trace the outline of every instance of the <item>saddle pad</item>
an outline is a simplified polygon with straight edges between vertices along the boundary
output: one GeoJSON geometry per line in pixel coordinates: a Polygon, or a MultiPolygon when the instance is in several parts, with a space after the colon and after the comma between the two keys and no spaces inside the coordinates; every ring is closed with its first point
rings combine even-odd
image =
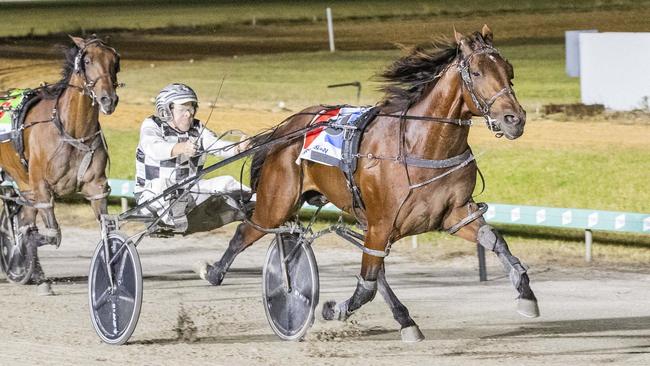
{"type": "Polygon", "coordinates": [[[13,115],[19,111],[26,98],[26,96],[30,90],[28,89],[14,89],[7,91],[5,95],[0,95],[0,142],[4,142],[10,140],[11,136],[8,132],[11,132],[13,115]]]}
{"type": "MultiPolygon", "coordinates": [[[[309,160],[326,165],[340,167],[342,158],[342,150],[345,133],[344,128],[337,128],[329,126],[323,126],[307,133],[303,145],[301,152],[295,164],[300,164],[301,159],[309,160]]],[[[355,126],[358,119],[371,107],[341,107],[343,108],[327,109],[322,111],[312,120],[311,124],[322,122],[329,122],[344,125],[355,126]]]]}

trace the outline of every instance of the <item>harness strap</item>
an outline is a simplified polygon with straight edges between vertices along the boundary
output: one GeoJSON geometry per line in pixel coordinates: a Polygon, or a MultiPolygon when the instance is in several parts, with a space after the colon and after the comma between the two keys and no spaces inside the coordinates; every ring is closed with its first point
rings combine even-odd
{"type": "MultiPolygon", "coordinates": [[[[477,203],[478,208],[476,212],[471,213],[459,222],[450,228],[446,230],[448,233],[453,235],[463,227],[475,220],[484,214],[488,209],[488,205],[484,203],[477,203]]],[[[468,211],[469,209],[469,202],[468,204],[468,211]]]]}
{"type": "Polygon", "coordinates": [[[363,237],[360,237],[359,234],[344,227],[335,228],[335,232],[341,237],[349,242],[354,245],[361,250],[366,254],[377,257],[383,258],[388,256],[388,248],[384,251],[377,250],[365,247],[365,246],[355,239],[363,240],[363,237]]]}
{"type": "Polygon", "coordinates": [[[409,120],[415,120],[435,122],[443,123],[452,124],[460,126],[472,126],[473,123],[471,119],[458,119],[439,117],[419,116],[411,115],[403,114],[405,115],[397,114],[388,114],[380,113],[376,116],[383,117],[388,117],[399,118],[409,120]]]}
{"type": "Polygon", "coordinates": [[[103,144],[103,133],[100,128],[98,131],[88,136],[80,138],[74,138],[64,131],[61,140],[62,141],[85,153],[79,165],[77,176],[77,190],[80,188],[83,178],[91,163],[95,151],[99,146],[103,144]],[[88,140],[93,139],[90,146],[85,144],[88,140]]]}
{"type": "Polygon", "coordinates": [[[107,190],[105,192],[98,194],[90,196],[85,196],[85,200],[86,199],[90,201],[95,200],[99,200],[105,198],[110,194],[111,190],[110,186],[107,186],[107,190]]]}
{"type": "Polygon", "coordinates": [[[44,203],[34,203],[32,207],[36,208],[37,209],[44,209],[53,208],[53,204],[50,202],[46,202],[44,203]]]}
{"type": "Polygon", "coordinates": [[[424,181],[420,183],[410,185],[409,190],[421,187],[440,179],[456,171],[465,167],[471,162],[475,160],[475,157],[470,153],[468,157],[462,162],[451,169],[439,175],[424,181]]]}
{"type": "Polygon", "coordinates": [[[468,159],[472,155],[469,147],[466,151],[461,154],[447,159],[437,160],[424,159],[408,156],[405,158],[406,164],[410,166],[414,166],[422,168],[427,168],[434,169],[447,168],[458,165],[462,163],[468,159]]]}

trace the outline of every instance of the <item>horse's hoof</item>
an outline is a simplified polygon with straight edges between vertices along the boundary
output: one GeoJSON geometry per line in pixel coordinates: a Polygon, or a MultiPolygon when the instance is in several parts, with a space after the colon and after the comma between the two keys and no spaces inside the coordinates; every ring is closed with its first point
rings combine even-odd
{"type": "Polygon", "coordinates": [[[401,329],[400,331],[401,337],[403,342],[407,342],[409,343],[422,341],[425,337],[424,336],[417,325],[411,325],[413,326],[406,327],[401,329]]]}
{"type": "Polygon", "coordinates": [[[210,264],[206,261],[200,261],[195,263],[193,267],[193,271],[198,274],[201,279],[206,280],[207,280],[207,275],[210,264]]]}
{"type": "Polygon", "coordinates": [[[43,282],[37,286],[37,294],[40,296],[50,296],[54,295],[54,291],[53,293],[51,286],[51,283],[46,281],[47,282],[43,282]]]}
{"type": "Polygon", "coordinates": [[[340,311],[336,305],[336,301],[331,300],[326,302],[323,305],[322,311],[322,315],[324,319],[329,321],[333,320],[337,320],[339,317],[339,313],[340,311]]]}
{"type": "Polygon", "coordinates": [[[215,286],[219,286],[222,284],[223,280],[225,277],[225,272],[218,271],[214,266],[208,265],[206,268],[206,273],[205,278],[211,285],[215,286]]]}
{"type": "Polygon", "coordinates": [[[536,300],[534,300],[519,298],[517,305],[517,312],[524,317],[533,318],[539,317],[540,315],[538,304],[536,300]]]}

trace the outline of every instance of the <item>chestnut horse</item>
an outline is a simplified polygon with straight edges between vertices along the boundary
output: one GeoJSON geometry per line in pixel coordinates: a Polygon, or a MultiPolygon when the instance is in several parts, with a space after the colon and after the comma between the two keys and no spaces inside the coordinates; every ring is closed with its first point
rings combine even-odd
{"type": "MultiPolygon", "coordinates": [[[[0,167],[14,179],[24,202],[21,221],[21,232],[26,233],[29,245],[36,246],[46,244],[59,245],[61,240],[60,228],[54,214],[53,197],[79,192],[88,199],[97,218],[107,213],[107,197],[109,190],[105,171],[108,159],[105,143],[98,120],[99,110],[108,115],[114,112],[118,102],[116,91],[119,68],[119,54],[99,38],[92,36],[86,39],[70,36],[75,45],[66,50],[62,78],[58,83],[37,89],[35,98],[26,114],[23,126],[24,152],[22,159],[11,142],[0,143],[0,167]],[[35,223],[38,211],[46,227],[39,231],[35,223]]],[[[34,249],[34,270],[31,281],[41,283],[45,278],[34,249]]]]}
{"type": "MultiPolygon", "coordinates": [[[[384,271],[384,256],[372,253],[388,253],[391,244],[404,237],[435,230],[444,230],[492,250],[501,261],[518,293],[518,312],[525,316],[534,317],[539,315],[536,298],[530,288],[525,266],[511,254],[504,239],[482,216],[485,206],[475,203],[472,197],[477,177],[477,166],[468,145],[468,134],[472,116],[484,117],[490,130],[500,137],[515,139],[523,134],[526,115],[515,96],[511,82],[514,76],[512,66],[493,46],[493,33],[486,25],[481,31],[465,36],[455,32],[455,41],[429,48],[417,47],[409,54],[398,60],[381,75],[389,83],[384,88],[386,96],[379,105],[381,112],[365,130],[359,151],[359,167],[353,177],[358,185],[365,208],[354,211],[353,198],[341,169],[303,160],[299,166],[295,161],[301,150],[302,140],[295,140],[272,148],[254,157],[252,183],[257,193],[257,203],[251,222],[265,228],[277,228],[292,218],[308,194],[318,193],[344,211],[354,214],[365,228],[365,247],[374,250],[363,253],[359,281],[351,298],[337,304],[331,301],[323,305],[323,318],[344,320],[375,296],[378,287],[401,327],[403,341],[416,341],[424,338],[405,307],[401,304],[386,282],[384,271]],[[441,162],[456,161],[441,168],[441,162]],[[256,161],[262,165],[256,170],[256,161]]],[[[220,284],[237,254],[266,234],[245,222],[240,224],[221,260],[208,267],[207,279],[214,285],[220,284]]],[[[304,110],[272,133],[281,135],[305,127],[324,107],[316,106],[304,110]]]]}

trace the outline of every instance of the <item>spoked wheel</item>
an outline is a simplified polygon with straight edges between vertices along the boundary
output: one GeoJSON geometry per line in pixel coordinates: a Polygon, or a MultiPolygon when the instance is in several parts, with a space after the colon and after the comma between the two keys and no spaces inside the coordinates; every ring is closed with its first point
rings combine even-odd
{"type": "Polygon", "coordinates": [[[319,300],[319,276],[316,262],[310,243],[298,243],[299,234],[280,234],[273,240],[267,252],[263,273],[263,302],[268,322],[275,333],[284,340],[298,340],[302,339],[313,323],[315,310],[319,300]],[[285,259],[283,265],[281,258],[285,259]]]}
{"type": "Polygon", "coordinates": [[[19,227],[20,206],[12,202],[6,201],[2,201],[0,208],[0,267],[5,274],[8,281],[17,284],[25,284],[29,282],[35,267],[35,248],[29,244],[25,235],[23,234],[16,235],[16,231],[19,227]]]}
{"type": "Polygon", "coordinates": [[[142,300],[142,275],[140,259],[135,246],[129,242],[124,234],[117,232],[108,233],[107,239],[108,243],[100,242],[93,255],[88,278],[90,315],[92,324],[97,334],[106,344],[120,345],[126,343],[135,329],[139,318],[142,300]]]}

